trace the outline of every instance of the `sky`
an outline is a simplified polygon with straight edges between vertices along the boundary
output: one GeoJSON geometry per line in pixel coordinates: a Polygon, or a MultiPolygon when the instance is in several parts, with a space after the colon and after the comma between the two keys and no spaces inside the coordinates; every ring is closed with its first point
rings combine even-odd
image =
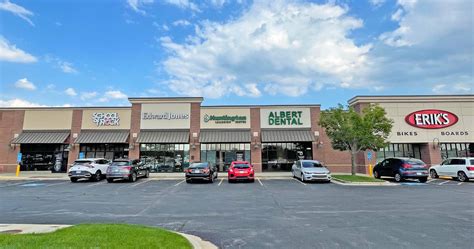
{"type": "Polygon", "coordinates": [[[292,104],[320,104],[327,109],[358,95],[453,94],[474,94],[474,59],[473,0],[334,0],[330,1],[278,0],[247,1],[217,0],[196,1],[192,0],[36,0],[0,0],[0,107],[63,106],[128,106],[128,97],[152,97],[201,96],[205,98],[203,105],[292,104]]]}

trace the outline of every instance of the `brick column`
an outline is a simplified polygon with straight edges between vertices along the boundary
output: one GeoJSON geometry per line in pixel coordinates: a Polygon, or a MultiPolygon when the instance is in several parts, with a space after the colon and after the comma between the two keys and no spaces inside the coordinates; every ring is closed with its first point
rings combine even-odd
{"type": "Polygon", "coordinates": [[[255,172],[262,172],[262,150],[261,137],[260,114],[260,109],[258,108],[251,108],[250,111],[251,133],[251,163],[254,167],[255,172]],[[254,137],[254,133],[255,133],[259,136],[254,137]]]}
{"type": "Polygon", "coordinates": [[[68,156],[68,165],[67,170],[69,170],[69,168],[78,157],[80,149],[80,145],[74,143],[77,138],[73,136],[77,135],[78,137],[81,131],[82,121],[83,111],[81,110],[73,110],[72,118],[71,131],[70,140],[69,138],[70,144],[70,148],[68,156]]]}
{"type": "Polygon", "coordinates": [[[433,147],[433,143],[424,143],[426,144],[421,144],[421,160],[424,162],[429,166],[430,166],[441,163],[442,161],[441,152],[439,146],[433,147]]]}
{"type": "Polygon", "coordinates": [[[12,149],[11,142],[14,138],[15,134],[19,134],[22,132],[24,116],[25,110],[14,110],[12,111],[0,111],[0,173],[11,173],[16,172],[17,165],[17,155],[20,151],[20,145],[16,144],[12,149]]]}
{"type": "Polygon", "coordinates": [[[190,147],[190,162],[196,162],[200,161],[200,144],[199,140],[200,132],[200,103],[191,103],[190,129],[190,141],[189,139],[190,147]],[[193,133],[198,135],[196,137],[193,136],[193,133]]]}
{"type": "Polygon", "coordinates": [[[319,126],[320,114],[320,107],[311,107],[310,109],[311,127],[311,131],[314,136],[314,140],[312,143],[312,156],[313,160],[324,161],[324,154],[321,146],[320,145],[323,129],[319,126]],[[319,137],[316,136],[315,133],[319,133],[319,137]]]}
{"type": "Polygon", "coordinates": [[[140,145],[141,144],[137,143],[138,136],[140,132],[141,120],[141,103],[134,103],[133,105],[132,103],[131,114],[130,135],[129,144],[131,149],[129,151],[129,158],[134,159],[139,159],[140,155],[140,145]]]}

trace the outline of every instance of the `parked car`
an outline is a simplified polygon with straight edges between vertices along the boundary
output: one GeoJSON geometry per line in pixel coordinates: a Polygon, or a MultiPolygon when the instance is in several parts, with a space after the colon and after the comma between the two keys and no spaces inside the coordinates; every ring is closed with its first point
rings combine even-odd
{"type": "Polygon", "coordinates": [[[413,158],[409,158],[398,157],[394,158],[388,158],[375,165],[373,169],[373,174],[375,178],[379,178],[383,176],[394,177],[396,182],[400,182],[406,179],[417,179],[423,183],[427,181],[428,175],[428,167],[423,161],[413,158]]]}
{"type": "Polygon", "coordinates": [[[462,158],[449,158],[443,161],[440,165],[436,165],[429,168],[431,178],[437,178],[440,176],[447,176],[451,177],[460,181],[469,181],[469,179],[474,179],[474,157],[464,157],[462,158]]]}
{"type": "Polygon", "coordinates": [[[135,182],[139,177],[143,177],[148,178],[150,173],[150,168],[139,160],[137,159],[131,160],[133,159],[118,159],[114,160],[108,169],[107,174],[107,182],[112,183],[115,179],[127,180],[131,182],[135,182]]]}
{"type": "Polygon", "coordinates": [[[77,180],[83,178],[88,179],[92,181],[99,181],[105,177],[108,168],[110,163],[107,159],[101,158],[88,158],[86,159],[81,159],[75,160],[72,166],[68,171],[68,175],[70,178],[71,182],[77,182],[77,180]]]}
{"type": "Polygon", "coordinates": [[[206,180],[211,183],[216,179],[218,175],[217,172],[217,168],[210,163],[208,162],[197,162],[193,163],[186,169],[185,174],[186,182],[189,183],[193,181],[194,180],[206,180]]]}
{"type": "Polygon", "coordinates": [[[255,173],[253,167],[249,162],[245,161],[233,161],[230,166],[228,170],[228,179],[229,183],[231,183],[240,180],[244,180],[252,182],[254,182],[254,177],[255,173]]]}
{"type": "Polygon", "coordinates": [[[314,160],[297,160],[292,166],[292,174],[294,178],[299,178],[302,182],[309,181],[322,181],[331,182],[331,172],[322,164],[318,161],[314,160]]]}

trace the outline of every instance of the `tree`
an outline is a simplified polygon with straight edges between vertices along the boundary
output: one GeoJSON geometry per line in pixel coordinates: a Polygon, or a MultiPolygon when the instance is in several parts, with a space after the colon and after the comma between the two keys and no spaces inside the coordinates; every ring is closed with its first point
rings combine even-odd
{"type": "Polygon", "coordinates": [[[351,154],[351,159],[352,167],[351,171],[352,175],[356,175],[356,157],[357,153],[368,149],[375,150],[386,147],[388,143],[387,139],[392,129],[393,121],[386,117],[386,113],[384,109],[377,105],[371,105],[366,108],[360,113],[356,112],[352,106],[345,109],[343,105],[339,104],[338,107],[332,108],[328,110],[322,111],[319,124],[326,130],[326,133],[331,140],[333,149],[344,151],[349,151],[351,154]]]}

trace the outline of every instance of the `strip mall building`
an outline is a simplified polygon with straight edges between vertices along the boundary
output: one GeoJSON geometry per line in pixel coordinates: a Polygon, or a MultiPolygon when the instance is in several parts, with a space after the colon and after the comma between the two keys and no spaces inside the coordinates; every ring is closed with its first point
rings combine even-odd
{"type": "MultiPolygon", "coordinates": [[[[0,172],[14,172],[20,155],[22,170],[51,170],[55,172],[63,172],[78,158],[103,157],[108,159],[123,158],[140,158],[156,172],[180,172],[193,161],[208,161],[216,164],[220,171],[225,171],[232,160],[250,160],[257,171],[288,171],[296,159],[314,159],[322,161],[334,172],[350,172],[350,153],[333,150],[329,139],[318,123],[321,111],[320,105],[222,106],[202,106],[203,98],[130,98],[131,107],[78,107],[56,108],[0,108],[0,172]]],[[[442,158],[454,156],[474,156],[474,95],[439,95],[435,96],[356,96],[348,101],[358,112],[370,104],[378,104],[385,108],[389,117],[395,121],[387,148],[374,152],[361,153],[357,159],[359,173],[367,173],[368,165],[387,157],[400,156],[420,158],[428,164],[440,163],[442,158]]]]}

